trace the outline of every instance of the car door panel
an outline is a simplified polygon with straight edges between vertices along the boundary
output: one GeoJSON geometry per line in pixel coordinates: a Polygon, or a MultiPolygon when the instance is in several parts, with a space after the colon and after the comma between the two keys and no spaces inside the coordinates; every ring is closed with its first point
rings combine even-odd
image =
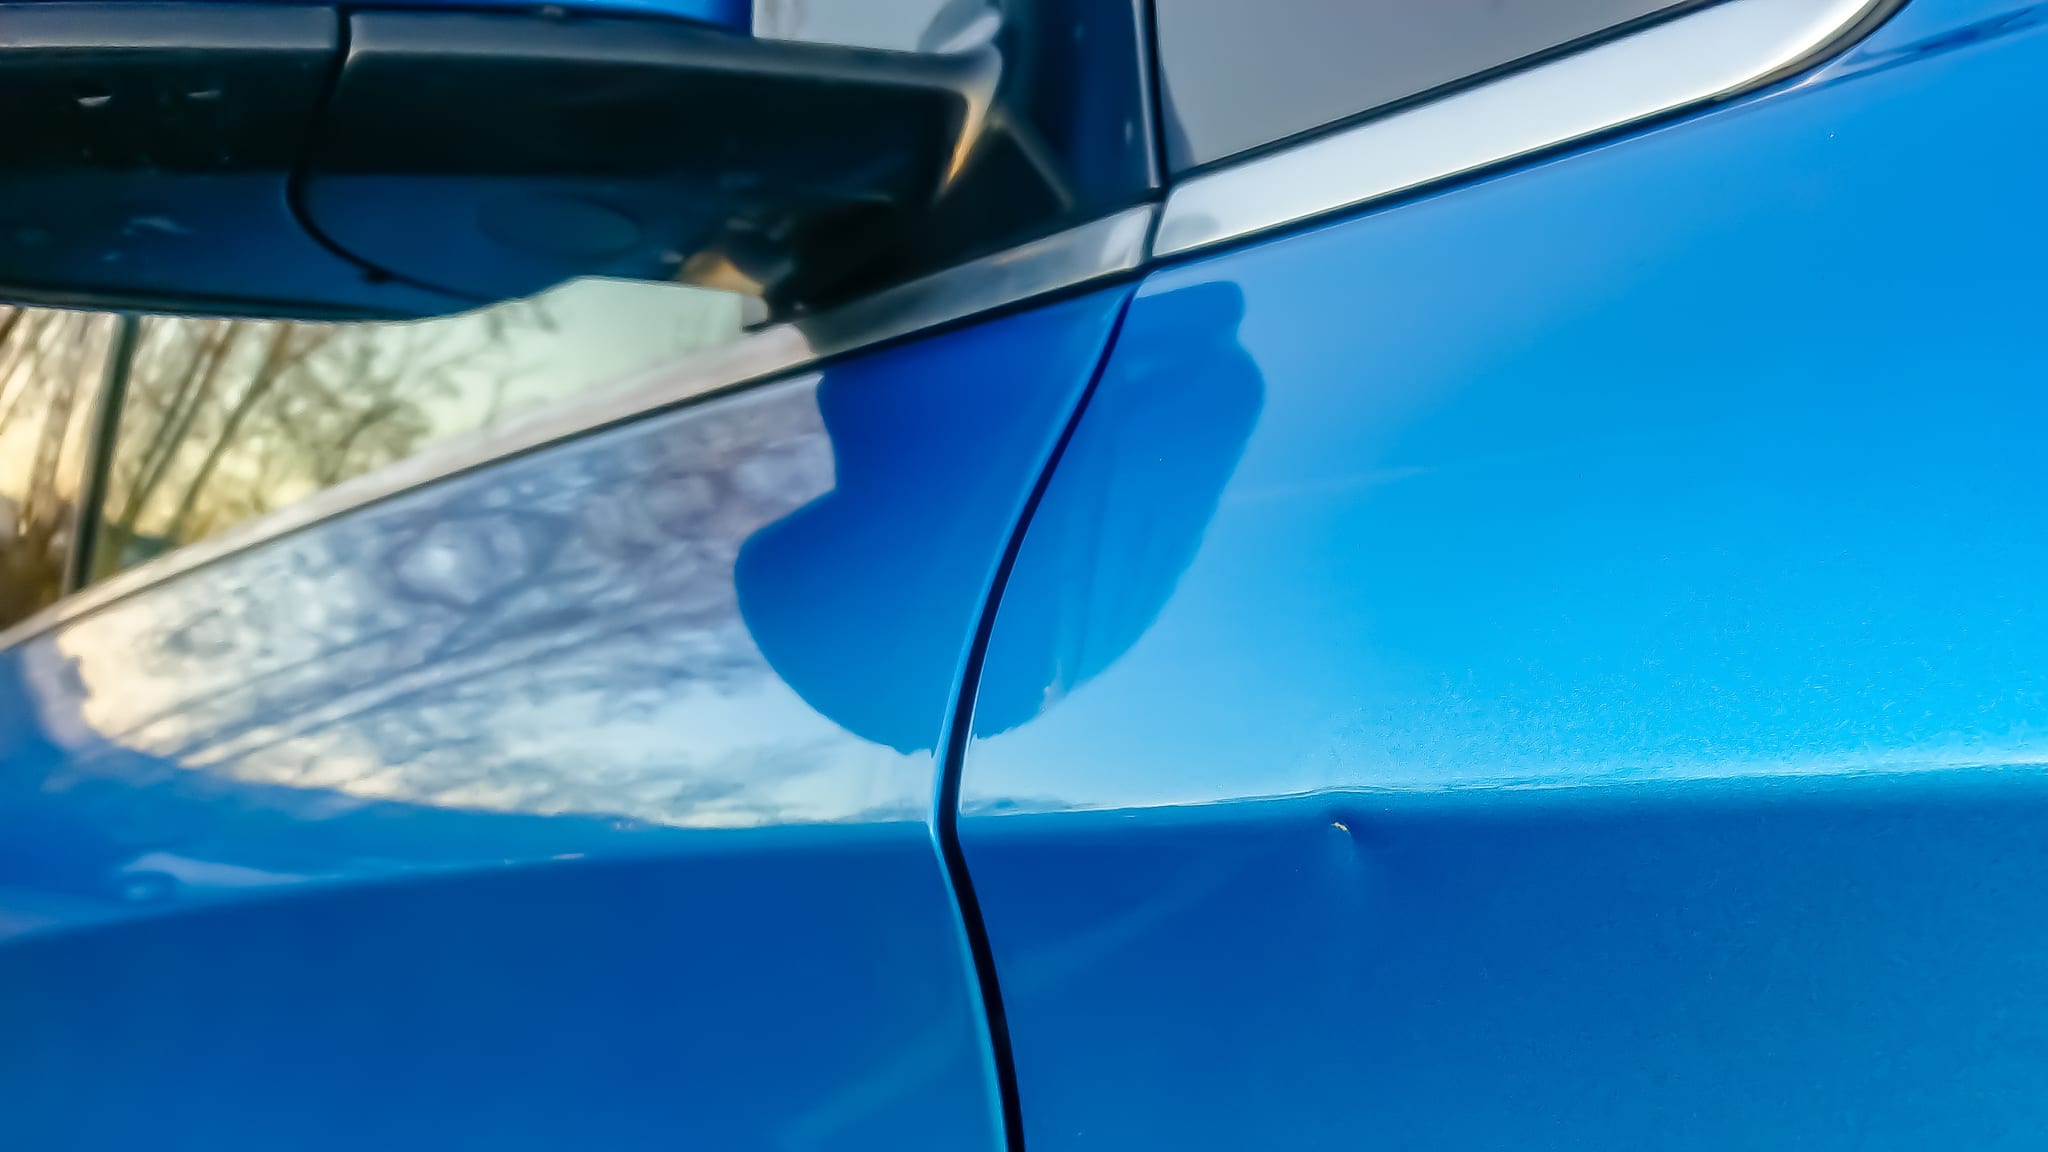
{"type": "Polygon", "coordinates": [[[2041,842],[2048,477],[2039,465],[2048,357],[2037,335],[2048,234],[2037,226],[2048,40],[2033,21],[1966,4],[1920,5],[1820,74],[1728,107],[1391,208],[1155,273],[1144,285],[1023,540],[992,627],[960,789],[960,836],[1001,982],[1029,1145],[1039,1151],[1103,1147],[2028,1147],[2048,1132],[2037,1075],[2048,1062],[2048,850],[2041,842]]]}
{"type": "Polygon", "coordinates": [[[933,824],[938,742],[991,579],[1019,515],[1099,358],[1128,290],[1111,289],[847,359],[805,376],[692,403],[410,491],[154,583],[140,569],[129,591],[0,655],[0,1143],[26,1148],[867,1148],[995,1149],[1003,1138],[985,1015],[933,824]]]}

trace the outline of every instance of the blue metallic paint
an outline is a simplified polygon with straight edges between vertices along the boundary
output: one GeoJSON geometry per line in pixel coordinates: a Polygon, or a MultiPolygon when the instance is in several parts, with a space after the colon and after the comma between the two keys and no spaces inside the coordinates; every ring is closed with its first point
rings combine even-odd
{"type": "Polygon", "coordinates": [[[2048,776],[2041,772],[2048,719],[2048,469],[2048,345],[2043,344],[2048,41],[2033,10],[1919,0],[1867,43],[1816,76],[1730,107],[1412,203],[1157,274],[1146,284],[1024,541],[994,624],[961,789],[960,837],[995,954],[1033,1152],[1096,1147],[2039,1147],[2048,1137],[2048,776]]]}
{"type": "Polygon", "coordinates": [[[25,1148],[870,1148],[991,1149],[1003,1140],[979,991],[932,828],[937,740],[997,562],[1129,294],[1112,290],[842,362],[815,376],[711,400],[457,478],[286,537],[125,598],[0,655],[0,1145],[25,1148]]]}

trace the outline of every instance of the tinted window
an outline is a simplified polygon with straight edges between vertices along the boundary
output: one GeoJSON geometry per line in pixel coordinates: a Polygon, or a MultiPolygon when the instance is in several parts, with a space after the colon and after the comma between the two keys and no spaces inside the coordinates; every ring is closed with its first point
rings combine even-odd
{"type": "Polygon", "coordinates": [[[13,624],[54,601],[62,592],[85,479],[85,463],[113,318],[105,315],[0,306],[0,628],[13,624]]]}
{"type": "Polygon", "coordinates": [[[557,401],[620,389],[697,350],[728,341],[741,334],[741,302],[738,296],[670,285],[583,280],[535,298],[456,317],[406,323],[355,324],[145,318],[129,370],[94,559],[95,574],[106,575],[252,519],[329,486],[396,462],[450,436],[493,428],[557,401]]]}
{"type": "Polygon", "coordinates": [[[1157,0],[1156,16],[1168,161],[1177,172],[1429,91],[1667,8],[1670,0],[1262,0],[1157,0]]]}
{"type": "Polygon", "coordinates": [[[951,52],[992,45],[1002,62],[1001,79],[974,146],[938,201],[907,232],[891,239],[888,254],[849,286],[853,293],[945,268],[1132,205],[1148,197],[1158,183],[1147,105],[1150,86],[1143,69],[1143,0],[757,0],[753,15],[757,36],[908,51],[951,52]]]}

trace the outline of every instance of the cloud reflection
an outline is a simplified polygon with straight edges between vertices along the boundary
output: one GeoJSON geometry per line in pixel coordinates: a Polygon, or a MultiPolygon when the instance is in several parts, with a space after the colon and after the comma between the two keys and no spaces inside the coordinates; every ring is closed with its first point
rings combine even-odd
{"type": "Polygon", "coordinates": [[[115,604],[10,654],[55,757],[36,819],[61,806],[70,821],[139,850],[178,850],[216,865],[186,867],[194,875],[319,874],[391,853],[409,864],[553,856],[617,832],[835,821],[875,816],[920,819],[929,795],[929,761],[862,742],[810,708],[767,667],[738,613],[733,563],[747,537],[832,489],[836,469],[811,378],[665,417],[421,491],[218,563],[115,604]],[[462,833],[436,839],[385,834],[392,805],[423,806],[469,816],[462,833]],[[489,814],[586,820],[496,821],[489,814]],[[327,832],[284,831],[311,820],[327,832]]]}

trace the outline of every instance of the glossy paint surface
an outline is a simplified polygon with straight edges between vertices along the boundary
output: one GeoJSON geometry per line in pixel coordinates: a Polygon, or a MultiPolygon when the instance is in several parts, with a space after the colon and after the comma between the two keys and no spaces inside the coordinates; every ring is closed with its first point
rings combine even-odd
{"type": "Polygon", "coordinates": [[[0,1145],[27,1148],[994,1148],[1002,1141],[984,1017],[953,897],[931,828],[937,743],[998,556],[1104,345],[1125,291],[1052,305],[609,430],[404,495],[183,574],[0,653],[0,1145]]]}
{"type": "Polygon", "coordinates": [[[960,834],[1000,976],[1031,1149],[1333,1147],[1806,1148],[2038,1147],[2048,1139],[2048,773],[2048,500],[2043,189],[2048,43],[2037,11],[1920,0],[1851,55],[1797,86],[1491,180],[1156,275],[1145,286],[1023,543],[991,637],[962,784],[960,834]]]}

